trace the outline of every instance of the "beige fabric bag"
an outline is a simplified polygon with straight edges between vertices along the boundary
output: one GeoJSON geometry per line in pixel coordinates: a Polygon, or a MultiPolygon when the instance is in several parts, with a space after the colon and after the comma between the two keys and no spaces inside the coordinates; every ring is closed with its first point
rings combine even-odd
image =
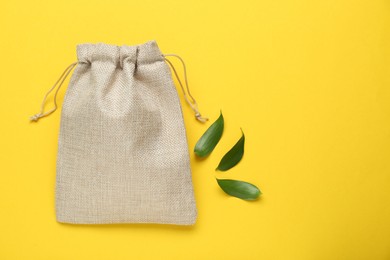
{"type": "MultiPolygon", "coordinates": [[[[78,224],[139,223],[160,223],[184,225],[194,225],[197,215],[193,191],[186,135],[180,103],[168,65],[172,65],[160,51],[154,40],[137,46],[118,46],[103,44],[82,44],[77,46],[78,62],[71,65],[63,74],[61,84],[72,69],[77,65],[69,83],[63,105],[58,148],[56,190],[56,213],[58,222],[78,224]]],[[[33,122],[53,112],[57,106],[55,102],[55,108],[47,113],[40,113],[32,117],[33,122]]],[[[194,102],[189,104],[197,111],[197,118],[202,120],[194,102]]]]}

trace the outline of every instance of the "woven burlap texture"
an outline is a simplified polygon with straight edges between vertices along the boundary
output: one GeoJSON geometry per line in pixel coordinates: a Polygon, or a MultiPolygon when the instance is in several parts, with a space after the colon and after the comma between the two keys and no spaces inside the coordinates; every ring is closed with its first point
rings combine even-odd
{"type": "Polygon", "coordinates": [[[157,223],[187,225],[194,224],[197,214],[192,183],[187,140],[179,98],[168,66],[155,40],[133,46],[117,46],[105,44],[81,44],[77,46],[78,64],[70,80],[64,101],[62,110],[57,161],[56,196],[56,213],[58,222],[80,224],[139,223],[157,223]]]}

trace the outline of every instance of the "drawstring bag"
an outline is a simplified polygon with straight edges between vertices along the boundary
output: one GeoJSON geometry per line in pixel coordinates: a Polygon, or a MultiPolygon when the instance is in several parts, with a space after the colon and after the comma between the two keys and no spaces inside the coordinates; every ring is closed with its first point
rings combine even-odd
{"type": "Polygon", "coordinates": [[[135,223],[155,223],[185,225],[195,224],[197,213],[193,190],[186,135],[179,98],[172,79],[170,65],[183,91],[185,99],[194,111],[197,119],[202,122],[208,120],[200,115],[196,102],[189,92],[185,64],[179,56],[172,54],[163,56],[155,40],[135,46],[117,46],[105,44],[82,44],[77,46],[78,61],[70,65],[46,95],[42,104],[41,112],[31,117],[33,122],[54,112],[57,107],[56,97],[60,87],[73,68],[75,69],[68,86],[63,104],[58,145],[56,187],[56,213],[57,221],[63,223],[84,224],[135,223]],[[186,91],[168,56],[177,58],[183,63],[186,91]],[[47,96],[55,89],[53,110],[43,113],[47,96]]]}

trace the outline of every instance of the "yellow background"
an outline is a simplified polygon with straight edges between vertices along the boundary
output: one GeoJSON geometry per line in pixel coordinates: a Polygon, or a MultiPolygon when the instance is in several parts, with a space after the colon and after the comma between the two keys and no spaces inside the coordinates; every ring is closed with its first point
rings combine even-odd
{"type": "MultiPolygon", "coordinates": [[[[0,259],[311,259],[390,259],[390,82],[389,78],[390,54],[390,1],[342,0],[315,1],[311,0],[176,1],[172,0],[46,1],[1,1],[0,6],[1,59],[0,64],[0,170],[0,259]],[[215,121],[221,108],[225,116],[226,128],[220,143],[210,157],[202,162],[195,159],[192,150],[196,141],[209,126],[197,123],[187,105],[183,103],[199,217],[195,227],[144,225],[77,226],[60,224],[55,221],[54,200],[55,168],[60,111],[36,124],[29,123],[28,117],[37,112],[44,95],[68,64],[76,60],[75,46],[80,43],[138,44],[156,39],[163,52],[180,54],[187,63],[192,92],[197,99],[202,113],[215,121]],[[247,202],[226,196],[215,183],[215,176],[251,181],[261,188],[263,195],[259,201],[247,202]],[[240,126],[246,134],[246,152],[242,162],[232,170],[223,174],[213,172],[221,157],[240,137],[240,126]]],[[[68,80],[58,96],[61,105],[68,80]]]]}

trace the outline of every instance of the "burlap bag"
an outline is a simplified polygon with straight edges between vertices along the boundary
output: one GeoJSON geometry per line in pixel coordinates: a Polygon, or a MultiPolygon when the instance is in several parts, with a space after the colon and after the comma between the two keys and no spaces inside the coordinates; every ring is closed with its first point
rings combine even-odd
{"type": "MultiPolygon", "coordinates": [[[[77,46],[78,62],[70,66],[65,77],[75,67],[65,97],[62,110],[58,147],[56,189],[56,214],[58,222],[78,224],[139,223],[160,223],[184,225],[194,224],[197,214],[193,190],[186,135],[180,103],[165,56],[160,51],[154,40],[137,46],[118,46],[103,44],[82,44],[77,46]]],[[[45,114],[39,113],[31,119],[35,121],[54,111],[45,114]]]]}

